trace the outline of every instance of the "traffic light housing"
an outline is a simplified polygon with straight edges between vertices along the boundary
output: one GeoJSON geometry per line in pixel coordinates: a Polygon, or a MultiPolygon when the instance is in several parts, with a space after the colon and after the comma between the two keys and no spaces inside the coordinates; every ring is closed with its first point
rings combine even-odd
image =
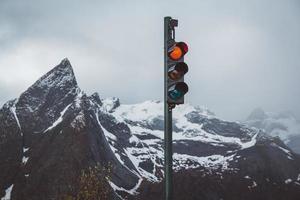
{"type": "Polygon", "coordinates": [[[166,76],[167,86],[167,102],[170,106],[174,107],[176,105],[183,104],[184,102],[184,96],[188,91],[188,86],[184,81],[184,76],[188,71],[188,66],[184,61],[184,57],[185,55],[188,51],[188,46],[186,43],[182,42],[176,42],[174,38],[173,39],[171,34],[170,37],[172,37],[168,40],[167,45],[166,53],[167,57],[166,60],[167,72],[166,76]]]}

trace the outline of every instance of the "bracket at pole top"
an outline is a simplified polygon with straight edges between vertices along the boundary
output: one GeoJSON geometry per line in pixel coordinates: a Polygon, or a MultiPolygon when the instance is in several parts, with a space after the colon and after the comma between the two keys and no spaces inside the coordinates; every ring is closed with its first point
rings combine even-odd
{"type": "Polygon", "coordinates": [[[178,20],[176,19],[171,19],[170,21],[170,25],[173,30],[175,28],[173,27],[178,27],[178,20]]]}
{"type": "Polygon", "coordinates": [[[169,29],[171,30],[172,38],[173,39],[175,39],[175,27],[178,27],[178,20],[176,19],[170,19],[169,24],[169,29]]]}

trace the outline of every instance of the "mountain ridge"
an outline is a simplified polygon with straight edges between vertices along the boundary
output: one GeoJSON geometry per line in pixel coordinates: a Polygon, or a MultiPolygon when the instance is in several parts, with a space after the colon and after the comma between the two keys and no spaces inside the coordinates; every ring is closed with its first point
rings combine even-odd
{"type": "MultiPolygon", "coordinates": [[[[110,199],[131,199],[140,198],[144,199],[161,198],[162,192],[149,196],[149,191],[163,183],[163,103],[158,101],[146,101],[139,104],[123,105],[118,98],[111,98],[101,99],[97,92],[89,96],[79,88],[70,62],[65,58],[60,64],[43,76],[16,99],[8,102],[0,109],[0,158],[3,162],[0,165],[0,197],[10,195],[12,200],[31,199],[60,199],[62,194],[75,195],[79,187],[78,178],[82,170],[95,165],[106,166],[110,163],[113,167],[111,178],[104,183],[110,189],[110,199]]],[[[230,187],[233,183],[238,186],[252,199],[260,194],[264,197],[268,196],[271,191],[277,192],[284,188],[290,199],[295,199],[300,191],[300,158],[279,140],[270,136],[259,130],[236,122],[230,122],[218,119],[210,110],[183,104],[174,110],[174,129],[173,154],[175,176],[190,186],[192,180],[205,177],[218,191],[214,192],[199,182],[204,191],[212,193],[203,199],[241,199],[230,195],[230,187]],[[270,188],[262,194],[259,188],[270,188]],[[249,182],[246,176],[251,177],[249,182]],[[181,178],[186,175],[186,179],[181,178]]],[[[192,187],[183,189],[187,194],[196,189],[192,187]]],[[[200,196],[204,194],[199,191],[195,191],[200,196]]],[[[177,199],[190,199],[185,196],[177,199]]]]}

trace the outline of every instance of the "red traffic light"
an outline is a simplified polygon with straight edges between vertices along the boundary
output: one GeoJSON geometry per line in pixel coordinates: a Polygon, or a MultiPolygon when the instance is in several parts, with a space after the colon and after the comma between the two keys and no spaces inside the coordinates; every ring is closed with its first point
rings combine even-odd
{"type": "Polygon", "coordinates": [[[179,42],[177,43],[169,49],[168,54],[169,58],[170,58],[175,61],[176,61],[182,58],[188,51],[188,47],[186,43],[182,42],[179,42]]]}

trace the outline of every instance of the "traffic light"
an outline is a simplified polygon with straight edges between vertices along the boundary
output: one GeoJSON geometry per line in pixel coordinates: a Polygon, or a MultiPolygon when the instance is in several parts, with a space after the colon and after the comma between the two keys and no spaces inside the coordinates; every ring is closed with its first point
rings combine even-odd
{"type": "Polygon", "coordinates": [[[184,102],[184,96],[188,91],[188,86],[184,81],[184,76],[188,71],[188,66],[184,61],[184,57],[185,55],[188,51],[188,47],[186,43],[182,42],[176,42],[173,37],[168,41],[167,56],[167,67],[168,71],[166,79],[167,81],[167,103],[172,106],[185,103],[184,102]]]}
{"type": "Polygon", "coordinates": [[[184,103],[184,96],[188,91],[188,85],[184,81],[184,76],[188,71],[188,66],[184,61],[184,57],[188,50],[188,45],[183,42],[176,42],[175,37],[175,29],[178,25],[178,20],[174,19],[168,16],[164,18],[164,151],[164,162],[165,184],[165,200],[173,200],[173,174],[173,161],[172,157],[173,153],[172,146],[172,110],[176,105],[184,103]]]}

